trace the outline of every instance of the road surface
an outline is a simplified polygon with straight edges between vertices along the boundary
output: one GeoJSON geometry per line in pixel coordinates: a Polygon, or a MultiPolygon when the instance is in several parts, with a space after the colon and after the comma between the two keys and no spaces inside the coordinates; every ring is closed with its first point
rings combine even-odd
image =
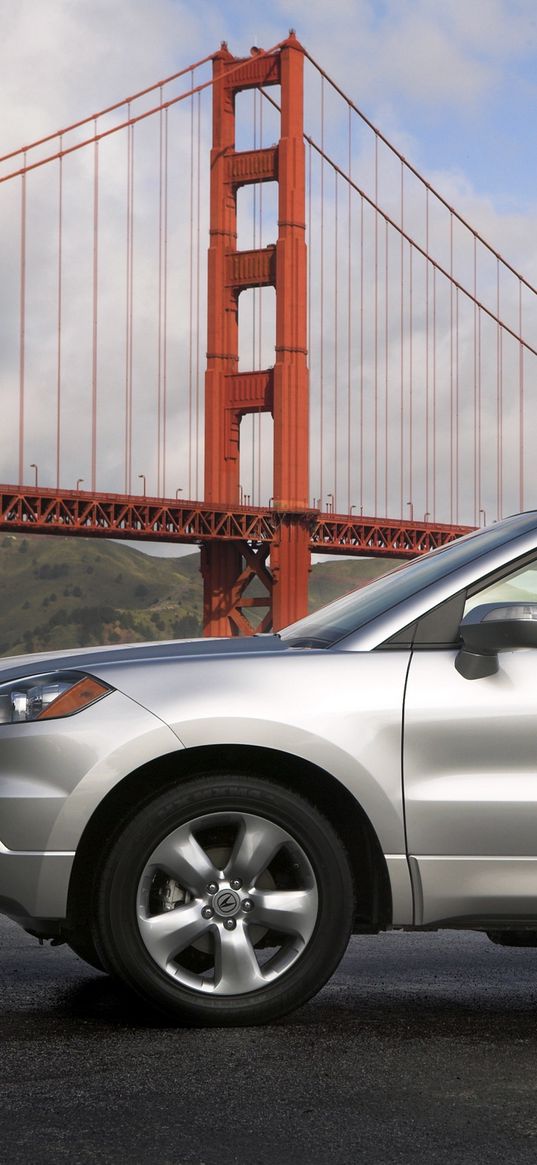
{"type": "Polygon", "coordinates": [[[537,950],[500,949],[477,933],[393,934],[353,939],[337,974],[315,1000],[283,1021],[266,1027],[231,1030],[174,1029],[147,1017],[118,984],[86,966],[66,948],[42,947],[5,919],[0,921],[1,1158],[12,1165],[48,1162],[172,1165],[322,1165],[411,1163],[429,1165],[534,1165],[537,1161],[537,950]]]}

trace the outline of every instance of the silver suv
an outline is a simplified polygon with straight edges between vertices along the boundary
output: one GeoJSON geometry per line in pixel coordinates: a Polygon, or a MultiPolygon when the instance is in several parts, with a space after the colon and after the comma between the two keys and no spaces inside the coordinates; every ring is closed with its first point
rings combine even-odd
{"type": "Polygon", "coordinates": [[[371,933],[390,928],[468,928],[484,930],[498,943],[529,945],[537,936],[537,512],[516,515],[417,560],[273,636],[123,646],[7,659],[0,670],[0,909],[33,935],[66,942],[86,961],[119,977],[152,1007],[189,1024],[250,1024],[274,1019],[313,996],[337,967],[351,933],[371,933]]]}

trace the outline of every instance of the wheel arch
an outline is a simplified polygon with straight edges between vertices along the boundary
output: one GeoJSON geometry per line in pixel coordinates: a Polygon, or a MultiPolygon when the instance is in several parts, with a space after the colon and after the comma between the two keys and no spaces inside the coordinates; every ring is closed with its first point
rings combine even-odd
{"type": "Polygon", "coordinates": [[[312,803],[328,818],[347,850],[352,870],[355,895],[354,932],[370,933],[385,929],[392,920],[392,903],[390,881],[386,862],[374,828],[358,801],[334,776],[307,760],[268,747],[237,745],[210,745],[179,751],[151,761],[127,776],[106,795],[86,825],[78,845],[69,885],[67,915],[68,928],[77,930],[88,921],[93,890],[101,863],[122,826],[158,793],[199,773],[222,772],[263,775],[286,788],[295,790],[312,803]]]}

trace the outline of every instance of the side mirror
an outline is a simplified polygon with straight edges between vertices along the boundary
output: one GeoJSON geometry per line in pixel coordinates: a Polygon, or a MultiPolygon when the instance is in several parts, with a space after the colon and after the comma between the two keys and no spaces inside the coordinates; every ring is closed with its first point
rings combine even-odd
{"type": "Polygon", "coordinates": [[[502,650],[509,650],[521,647],[537,647],[537,602],[500,602],[479,605],[467,614],[460,625],[460,634],[463,645],[456,658],[455,665],[458,672],[467,679],[482,678],[496,673],[499,667],[497,653],[502,650]]]}

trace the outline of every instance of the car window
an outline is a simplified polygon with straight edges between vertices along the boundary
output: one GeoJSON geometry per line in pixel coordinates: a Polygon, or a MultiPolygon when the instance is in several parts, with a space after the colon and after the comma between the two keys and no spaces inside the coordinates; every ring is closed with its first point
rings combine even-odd
{"type": "Polygon", "coordinates": [[[527,561],[516,569],[477,591],[467,597],[464,608],[464,616],[479,604],[498,602],[515,602],[526,601],[537,602],[537,560],[527,561]]]}

